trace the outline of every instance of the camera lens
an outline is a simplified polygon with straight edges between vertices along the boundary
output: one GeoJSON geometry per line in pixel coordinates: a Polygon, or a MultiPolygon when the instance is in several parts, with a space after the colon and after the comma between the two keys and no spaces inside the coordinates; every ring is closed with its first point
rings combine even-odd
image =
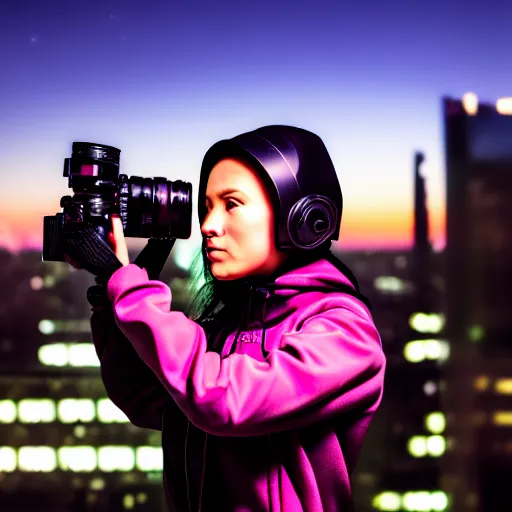
{"type": "Polygon", "coordinates": [[[184,239],[189,237],[191,233],[192,200],[192,187],[190,183],[179,181],[170,181],[163,178],[144,178],[133,176],[129,178],[121,174],[120,195],[119,200],[121,216],[125,221],[125,235],[129,237],[158,238],[179,238],[184,239]]]}

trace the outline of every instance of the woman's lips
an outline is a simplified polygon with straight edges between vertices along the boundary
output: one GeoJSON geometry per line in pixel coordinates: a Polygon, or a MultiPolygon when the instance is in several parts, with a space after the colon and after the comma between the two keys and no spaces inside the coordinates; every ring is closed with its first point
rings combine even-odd
{"type": "Polygon", "coordinates": [[[220,249],[217,249],[211,248],[207,250],[207,257],[211,260],[222,258],[222,254],[226,252],[225,251],[220,249]]]}

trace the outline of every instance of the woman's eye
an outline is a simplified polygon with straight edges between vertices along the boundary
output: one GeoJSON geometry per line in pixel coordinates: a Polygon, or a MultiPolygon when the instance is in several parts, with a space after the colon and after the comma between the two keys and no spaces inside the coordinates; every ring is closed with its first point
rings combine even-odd
{"type": "Polygon", "coordinates": [[[228,200],[226,203],[226,209],[229,210],[239,205],[234,201],[232,200],[228,200]]]}

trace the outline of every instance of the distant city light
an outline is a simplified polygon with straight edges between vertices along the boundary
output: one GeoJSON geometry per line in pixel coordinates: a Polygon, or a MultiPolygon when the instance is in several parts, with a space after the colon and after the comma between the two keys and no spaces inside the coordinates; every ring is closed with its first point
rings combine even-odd
{"type": "Polygon", "coordinates": [[[496,103],[496,109],[499,114],[506,115],[512,115],[512,97],[502,97],[504,98],[499,98],[496,103]]]}
{"type": "Polygon", "coordinates": [[[57,467],[57,458],[55,449],[48,446],[28,446],[19,448],[18,453],[18,467],[21,471],[36,472],[53,472],[57,467]]]}
{"type": "Polygon", "coordinates": [[[399,294],[405,292],[407,287],[405,282],[401,279],[397,277],[393,276],[378,276],[374,281],[374,287],[379,291],[399,294]]]}
{"type": "Polygon", "coordinates": [[[463,95],[462,100],[462,105],[467,114],[473,116],[477,114],[479,105],[478,98],[476,94],[471,92],[468,92],[463,95]]]}
{"type": "Polygon", "coordinates": [[[126,510],[130,510],[134,508],[135,506],[135,497],[131,494],[126,494],[123,498],[123,506],[126,510]]]}
{"type": "Polygon", "coordinates": [[[55,322],[54,322],[50,320],[44,319],[40,321],[38,325],[39,331],[43,334],[47,335],[51,334],[55,332],[55,322]]]}
{"type": "Polygon", "coordinates": [[[469,340],[475,343],[479,342],[483,339],[485,335],[485,331],[483,327],[479,325],[474,325],[469,328],[468,333],[469,340]]]}
{"type": "Polygon", "coordinates": [[[147,494],[143,492],[139,492],[136,496],[136,502],[140,504],[143,504],[147,502],[148,500],[148,496],[147,494]]]}
{"type": "Polygon", "coordinates": [[[38,350],[38,358],[41,363],[46,366],[56,366],[60,367],[68,365],[68,356],[67,345],[64,343],[55,343],[41,346],[38,350]]]}
{"type": "Polygon", "coordinates": [[[138,470],[145,471],[159,471],[163,469],[163,458],[162,449],[158,447],[144,446],[136,448],[136,465],[138,470]]]}
{"type": "Polygon", "coordinates": [[[499,394],[505,394],[507,395],[512,394],[512,378],[501,378],[496,380],[494,387],[495,387],[495,391],[499,394]]]}
{"type": "Polygon", "coordinates": [[[384,491],[373,497],[372,504],[374,509],[384,512],[395,512],[399,511],[418,512],[442,512],[446,511],[449,505],[449,499],[447,494],[440,490],[429,491],[425,490],[415,490],[406,492],[402,494],[394,491],[384,491]]]}
{"type": "Polygon", "coordinates": [[[44,277],[44,286],[45,288],[49,288],[53,287],[56,283],[57,281],[54,275],[48,275],[44,277]]]}
{"type": "Polygon", "coordinates": [[[83,425],[78,425],[74,427],[73,433],[75,437],[81,439],[85,437],[87,433],[87,428],[83,425]]]}
{"type": "Polygon", "coordinates": [[[55,421],[56,417],[56,411],[55,402],[49,399],[22,399],[18,404],[18,418],[23,423],[46,423],[55,421]]]}
{"type": "Polygon", "coordinates": [[[414,340],[407,343],[404,347],[404,356],[407,361],[414,363],[418,363],[427,360],[438,360],[442,362],[448,360],[450,351],[449,345],[445,340],[431,339],[427,339],[423,340],[414,340]]]}
{"type": "Polygon", "coordinates": [[[449,503],[447,495],[441,491],[436,491],[432,492],[426,491],[412,491],[404,494],[402,504],[403,510],[410,512],[441,512],[446,510],[449,503]]]}
{"type": "Polygon", "coordinates": [[[41,319],[38,325],[39,331],[43,334],[48,335],[56,333],[72,333],[70,334],[86,333],[90,333],[90,320],[59,320],[41,319]]]}
{"type": "Polygon", "coordinates": [[[446,439],[442,435],[425,436],[417,435],[411,437],[408,441],[407,446],[408,452],[414,457],[419,458],[427,456],[438,457],[444,453],[446,449],[446,439]]]}
{"type": "Polygon", "coordinates": [[[0,446],[0,472],[12,472],[16,470],[17,464],[17,457],[15,449],[11,447],[0,446]]]}
{"type": "MultiPolygon", "coordinates": [[[[24,446],[20,447],[0,446],[0,472],[12,472],[16,471],[31,472],[52,472],[56,470],[68,471],[76,473],[91,472],[98,470],[108,472],[120,471],[125,472],[135,470],[151,473],[161,472],[163,468],[163,453],[162,448],[150,446],[141,446],[137,447],[116,445],[102,446],[62,446],[57,448],[49,446],[24,446]]],[[[90,483],[90,489],[95,490],[105,489],[105,481],[101,478],[94,478],[90,483]]],[[[147,499],[147,495],[139,492],[136,497],[137,503],[144,503],[147,499]]]]}
{"type": "Polygon", "coordinates": [[[493,420],[494,424],[501,426],[512,426],[512,411],[508,410],[498,410],[493,412],[493,420]]]}
{"type": "Polygon", "coordinates": [[[30,285],[33,290],[39,290],[43,288],[44,286],[44,281],[42,277],[38,276],[33,276],[30,280],[30,285]]]}
{"type": "Polygon", "coordinates": [[[46,366],[55,366],[62,367],[66,366],[77,367],[100,367],[100,362],[97,356],[95,348],[92,343],[52,343],[41,346],[38,351],[38,356],[40,363],[46,366]]]}
{"type": "Polygon", "coordinates": [[[94,447],[90,446],[71,446],[67,447],[62,447],[58,449],[58,456],[59,468],[64,471],[83,472],[93,472],[97,467],[97,453],[94,447]]]}
{"type": "Polygon", "coordinates": [[[434,435],[427,438],[427,451],[431,456],[435,457],[439,457],[445,453],[446,449],[446,440],[444,436],[438,435],[434,435]]]}
{"type": "Polygon", "coordinates": [[[17,408],[15,402],[11,400],[0,400],[0,423],[8,424],[12,423],[16,420],[17,414],[17,408]]]}
{"type": "MultiPolygon", "coordinates": [[[[130,419],[108,398],[99,399],[96,403],[90,398],[68,398],[57,401],[51,399],[25,398],[17,403],[11,400],[0,400],[0,423],[13,423],[17,420],[23,423],[49,423],[58,421],[64,424],[85,423],[90,423],[97,420],[103,423],[128,423],[130,419]]],[[[77,436],[80,437],[79,430],[77,436]]]]}
{"type": "Polygon", "coordinates": [[[128,446],[106,446],[98,448],[98,466],[101,471],[109,472],[116,471],[131,471],[135,465],[135,453],[133,448],[128,446]]]}
{"type": "Polygon", "coordinates": [[[94,345],[91,343],[77,343],[75,344],[68,344],[68,349],[69,365],[73,367],[99,367],[100,363],[94,345]]]}
{"type": "Polygon", "coordinates": [[[101,422],[106,423],[126,423],[130,421],[125,414],[109,399],[100,399],[97,404],[97,412],[98,418],[101,422]]]}
{"type": "Polygon", "coordinates": [[[427,452],[427,444],[425,436],[412,436],[409,440],[407,446],[409,453],[414,457],[422,457],[426,456],[427,452]]]}
{"type": "Polygon", "coordinates": [[[104,489],[105,487],[105,480],[102,478],[95,478],[91,480],[90,485],[90,489],[92,490],[99,491],[104,489]]]}
{"type": "Polygon", "coordinates": [[[444,413],[440,412],[433,412],[428,414],[425,418],[425,428],[429,431],[434,434],[441,434],[445,430],[446,426],[446,418],[444,413]]]}
{"type": "Polygon", "coordinates": [[[435,382],[431,381],[426,381],[423,387],[423,390],[426,395],[430,396],[436,393],[438,388],[437,384],[435,382]]]}
{"type": "Polygon", "coordinates": [[[490,380],[488,376],[484,375],[480,375],[474,379],[474,388],[478,391],[483,392],[481,391],[486,391],[489,387],[490,384],[490,380]]]}
{"type": "Polygon", "coordinates": [[[435,313],[428,314],[426,313],[418,312],[411,315],[409,322],[410,327],[415,330],[422,333],[427,333],[436,334],[440,332],[443,328],[445,323],[445,319],[444,315],[435,313]]]}
{"type": "Polygon", "coordinates": [[[63,399],[58,402],[57,411],[59,420],[63,423],[72,423],[81,422],[86,423],[94,421],[96,414],[95,404],[93,400],[84,398],[80,399],[69,398],[67,399],[63,399]]]}
{"type": "Polygon", "coordinates": [[[383,511],[390,512],[395,512],[401,510],[401,496],[398,492],[385,491],[374,497],[372,504],[373,508],[383,511]]]}

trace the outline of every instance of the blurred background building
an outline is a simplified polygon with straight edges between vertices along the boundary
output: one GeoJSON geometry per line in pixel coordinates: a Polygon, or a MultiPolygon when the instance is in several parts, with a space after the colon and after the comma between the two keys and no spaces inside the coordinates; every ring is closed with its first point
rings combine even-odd
{"type": "Polygon", "coordinates": [[[446,456],[442,484],[454,497],[453,511],[488,511],[507,510],[511,509],[507,483],[512,473],[512,406],[510,398],[512,391],[512,295],[510,291],[512,276],[512,104],[511,99],[501,99],[495,104],[480,103],[475,95],[469,94],[461,99],[443,98],[443,111],[446,155],[447,201],[446,288],[446,335],[451,347],[451,356],[444,372],[445,389],[444,404],[448,413],[448,433],[453,442],[446,456]]]}

